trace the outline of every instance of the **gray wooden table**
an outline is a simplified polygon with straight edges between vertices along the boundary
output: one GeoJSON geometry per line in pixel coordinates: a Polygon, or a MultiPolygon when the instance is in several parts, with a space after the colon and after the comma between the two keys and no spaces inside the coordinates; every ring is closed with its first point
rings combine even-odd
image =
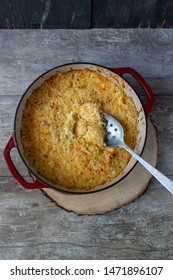
{"type": "MultiPolygon", "coordinates": [[[[88,30],[0,30],[0,147],[1,151],[0,168],[0,259],[173,259],[173,196],[153,178],[150,182],[149,187],[145,194],[133,203],[107,214],[101,215],[87,215],[81,216],[66,211],[56,206],[43,196],[39,190],[29,191],[22,188],[13,178],[7,168],[2,156],[2,152],[13,130],[13,123],[16,107],[24,91],[32,81],[45,71],[60,64],[85,61],[99,64],[109,67],[116,67],[129,66],[134,68],[144,77],[151,87],[155,95],[155,103],[151,115],[157,130],[159,152],[157,168],[166,175],[173,180],[173,39],[173,31],[161,29],[154,30],[148,29],[123,30],[109,29],[95,29],[88,30]]],[[[15,162],[22,175],[28,177],[27,170],[22,164],[17,152],[13,150],[12,155],[15,162]]],[[[138,92],[142,94],[140,87],[135,85],[138,92]]]]}

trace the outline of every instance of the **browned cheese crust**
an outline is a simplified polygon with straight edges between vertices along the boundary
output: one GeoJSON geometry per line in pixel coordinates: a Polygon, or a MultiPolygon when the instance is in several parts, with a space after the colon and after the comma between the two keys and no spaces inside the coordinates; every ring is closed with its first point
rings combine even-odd
{"type": "Polygon", "coordinates": [[[79,189],[88,190],[113,180],[119,175],[126,166],[130,158],[128,152],[119,147],[107,148],[105,144],[105,123],[103,117],[103,112],[107,113],[115,118],[120,122],[124,129],[125,141],[133,150],[136,144],[137,130],[137,119],[138,113],[132,99],[126,95],[123,87],[119,87],[115,80],[109,79],[94,71],[87,69],[83,70],[72,70],[66,73],[58,73],[46,81],[33,92],[29,98],[25,109],[23,115],[21,131],[21,139],[24,156],[33,169],[47,180],[56,185],[60,184],[70,189],[79,189]]]}

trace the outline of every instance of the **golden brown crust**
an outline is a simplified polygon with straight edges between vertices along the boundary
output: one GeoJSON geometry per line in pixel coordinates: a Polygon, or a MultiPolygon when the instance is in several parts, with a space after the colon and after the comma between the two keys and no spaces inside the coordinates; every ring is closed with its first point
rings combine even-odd
{"type": "Polygon", "coordinates": [[[23,115],[21,133],[21,140],[23,147],[25,157],[38,174],[42,175],[46,179],[54,184],[61,184],[70,189],[76,188],[83,189],[90,189],[110,181],[120,174],[127,164],[131,156],[124,149],[117,147],[110,149],[106,148],[104,143],[105,133],[105,124],[103,120],[103,112],[111,115],[117,119],[122,125],[124,129],[125,141],[132,149],[135,147],[137,134],[137,117],[138,113],[134,104],[131,98],[126,96],[124,90],[117,85],[115,81],[109,79],[94,71],[87,69],[82,70],[72,70],[66,73],[58,73],[46,81],[32,93],[28,101],[23,115]]]}

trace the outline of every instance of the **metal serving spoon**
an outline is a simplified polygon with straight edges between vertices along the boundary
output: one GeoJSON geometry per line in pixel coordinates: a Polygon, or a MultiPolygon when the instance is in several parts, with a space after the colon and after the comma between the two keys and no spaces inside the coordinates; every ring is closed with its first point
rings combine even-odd
{"type": "Polygon", "coordinates": [[[125,144],[124,139],[124,132],[122,127],[118,121],[111,116],[106,114],[104,114],[104,119],[105,119],[107,123],[106,128],[107,134],[106,141],[106,145],[109,147],[120,146],[127,150],[130,154],[136,158],[149,172],[169,191],[173,194],[173,182],[155,168],[139,156],[125,144]]]}

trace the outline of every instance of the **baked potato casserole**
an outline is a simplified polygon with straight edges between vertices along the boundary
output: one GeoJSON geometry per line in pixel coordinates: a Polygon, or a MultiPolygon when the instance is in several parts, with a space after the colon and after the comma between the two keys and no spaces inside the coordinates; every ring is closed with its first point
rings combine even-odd
{"type": "Polygon", "coordinates": [[[117,84],[115,79],[108,78],[95,71],[87,68],[82,70],[78,69],[74,69],[64,73],[60,72],[47,80],[41,85],[35,89],[27,101],[23,114],[21,130],[21,141],[24,155],[29,164],[36,172],[55,185],[62,185],[69,189],[75,189],[90,190],[105,183],[114,180],[125,168],[131,157],[127,151],[119,147],[110,148],[106,147],[105,142],[106,132],[105,127],[106,125],[103,117],[103,113],[109,114],[118,120],[124,128],[124,136],[126,144],[132,149],[135,149],[137,134],[138,113],[131,97],[127,96],[124,89],[117,84]]]}

